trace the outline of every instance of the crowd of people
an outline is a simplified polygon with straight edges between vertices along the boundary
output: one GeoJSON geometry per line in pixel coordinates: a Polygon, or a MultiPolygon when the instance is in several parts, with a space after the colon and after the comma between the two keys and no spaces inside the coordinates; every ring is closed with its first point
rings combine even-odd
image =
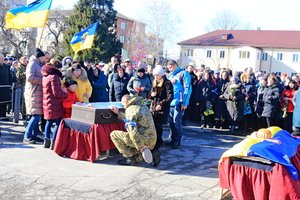
{"type": "MultiPolygon", "coordinates": [[[[21,111],[23,118],[30,117],[25,131],[23,143],[32,144],[43,141],[44,147],[53,149],[57,130],[61,119],[71,117],[72,104],[79,102],[109,102],[122,101],[122,97],[126,96],[126,102],[130,101],[129,97],[139,97],[135,102],[143,100],[151,113],[156,133],[156,142],[150,145],[152,150],[156,150],[155,156],[162,145],[169,145],[173,148],[180,148],[182,136],[182,126],[188,121],[193,121],[203,128],[228,129],[233,132],[239,129],[245,132],[253,131],[263,127],[279,126],[290,132],[297,131],[300,126],[300,117],[296,115],[300,110],[300,95],[297,91],[300,81],[300,75],[296,74],[291,77],[284,73],[275,73],[253,72],[252,68],[247,68],[242,72],[233,72],[228,69],[211,70],[203,65],[197,67],[192,65],[181,67],[173,60],[169,60],[165,66],[157,65],[135,64],[127,59],[122,62],[121,57],[117,55],[113,56],[109,63],[94,63],[90,61],[78,61],[66,56],[61,62],[49,53],[36,49],[35,53],[28,59],[25,55],[17,60],[0,54],[0,111],[0,119],[4,119],[11,108],[8,105],[12,95],[9,85],[13,85],[14,90],[19,90],[25,95],[21,102],[21,111]],[[163,126],[168,120],[170,127],[170,137],[168,142],[162,140],[163,126]],[[37,135],[42,130],[44,138],[40,139],[37,135]],[[38,126],[42,120],[41,128],[38,126]]],[[[133,164],[132,159],[125,159],[119,164],[133,164]]],[[[116,133],[111,137],[120,141],[120,134],[116,133]]],[[[124,152],[132,157],[132,153],[124,152]]]]}

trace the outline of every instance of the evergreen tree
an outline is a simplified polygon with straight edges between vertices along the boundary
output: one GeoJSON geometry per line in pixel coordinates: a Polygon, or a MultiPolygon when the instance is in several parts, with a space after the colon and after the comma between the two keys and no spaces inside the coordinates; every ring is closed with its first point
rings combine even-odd
{"type": "Polygon", "coordinates": [[[66,23],[68,24],[69,28],[65,31],[64,38],[65,56],[71,55],[72,57],[75,54],[70,45],[70,41],[74,35],[82,30],[98,21],[100,25],[99,26],[96,35],[95,35],[93,47],[90,49],[83,50],[78,53],[77,58],[81,60],[90,60],[103,61],[108,62],[111,56],[116,54],[120,54],[122,45],[116,38],[116,32],[115,34],[116,24],[116,12],[113,7],[114,0],[79,0],[75,6],[72,13],[66,23]]]}

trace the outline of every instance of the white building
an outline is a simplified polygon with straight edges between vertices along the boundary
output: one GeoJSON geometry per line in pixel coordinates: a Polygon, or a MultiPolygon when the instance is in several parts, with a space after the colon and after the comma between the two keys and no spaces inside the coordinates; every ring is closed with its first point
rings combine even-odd
{"type": "Polygon", "coordinates": [[[192,63],[197,66],[204,65],[212,69],[225,68],[229,68],[235,71],[243,71],[244,68],[251,67],[256,71],[276,72],[295,73],[295,72],[300,73],[300,31],[272,31],[250,30],[218,30],[178,43],[181,47],[180,63],[183,67],[192,63]]]}

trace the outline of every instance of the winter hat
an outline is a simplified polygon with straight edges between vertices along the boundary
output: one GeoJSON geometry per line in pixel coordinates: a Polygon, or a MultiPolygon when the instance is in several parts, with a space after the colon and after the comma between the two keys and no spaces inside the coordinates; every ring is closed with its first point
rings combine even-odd
{"type": "Polygon", "coordinates": [[[153,70],[153,75],[157,75],[164,76],[165,74],[165,72],[162,66],[160,65],[156,65],[156,66],[153,70]]]}
{"type": "Polygon", "coordinates": [[[41,49],[37,48],[36,47],[35,53],[36,54],[34,54],[36,58],[42,57],[46,55],[44,53],[41,49]]]}
{"type": "Polygon", "coordinates": [[[70,87],[70,86],[75,84],[78,85],[77,83],[78,82],[72,79],[66,79],[64,84],[67,88],[70,87]]]}
{"type": "Polygon", "coordinates": [[[140,68],[136,71],[139,72],[145,73],[145,69],[144,68],[140,68]]]}

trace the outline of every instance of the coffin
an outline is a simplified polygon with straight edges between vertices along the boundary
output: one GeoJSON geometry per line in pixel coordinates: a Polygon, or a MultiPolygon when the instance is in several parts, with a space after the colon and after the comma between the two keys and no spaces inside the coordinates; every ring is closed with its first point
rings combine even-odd
{"type": "Polygon", "coordinates": [[[72,106],[72,110],[71,119],[82,122],[86,123],[95,124],[103,124],[118,123],[122,121],[118,119],[118,115],[112,112],[111,109],[112,106],[119,107],[120,111],[124,111],[124,109],[121,103],[121,102],[100,102],[98,103],[91,103],[73,104],[72,106]]]}

